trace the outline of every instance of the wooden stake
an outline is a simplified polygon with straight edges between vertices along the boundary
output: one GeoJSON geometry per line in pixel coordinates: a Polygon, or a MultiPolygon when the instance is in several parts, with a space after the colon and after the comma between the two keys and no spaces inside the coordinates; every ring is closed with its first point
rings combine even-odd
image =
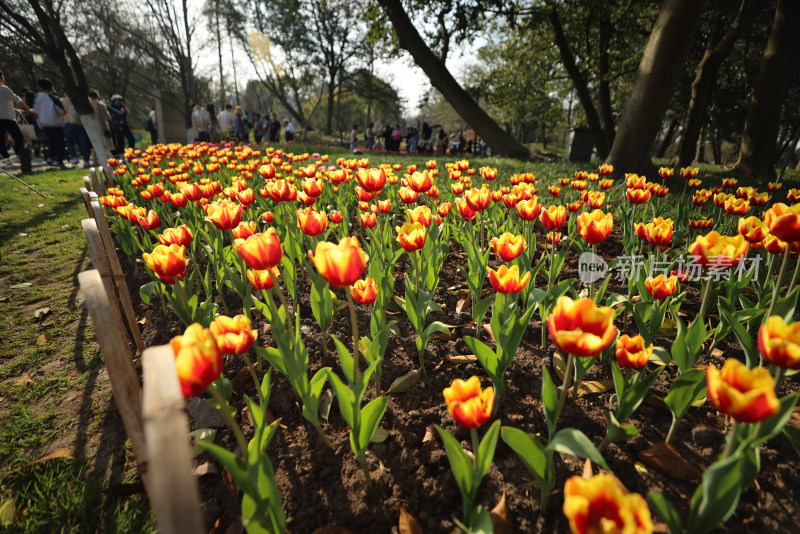
{"type": "Polygon", "coordinates": [[[126,341],[125,331],[118,311],[112,304],[98,270],[90,270],[78,274],[79,283],[84,295],[87,308],[93,321],[96,335],[108,373],[115,401],[133,450],[144,485],[148,487],[148,460],[142,416],[142,393],[137,375],[132,364],[130,349],[126,341]]]}
{"type": "Polygon", "coordinates": [[[105,249],[113,282],[121,307],[123,317],[131,337],[140,353],[144,350],[145,346],[138,327],[131,297],[116,251],[114,242],[106,218],[98,201],[92,201],[93,218],[96,222],[103,245],[105,249]]]}
{"type": "Polygon", "coordinates": [[[150,503],[157,521],[159,531],[164,534],[203,533],[199,493],[196,479],[192,474],[192,459],[188,442],[189,424],[185,409],[185,401],[181,393],[175,365],[175,355],[169,345],[148,348],[143,355],[143,417],[149,457],[151,487],[148,492],[150,503]]]}
{"type": "Polygon", "coordinates": [[[96,192],[99,196],[104,196],[107,194],[105,186],[99,178],[95,169],[90,167],[90,174],[92,185],[93,185],[92,190],[96,192]]]}
{"type": "Polygon", "coordinates": [[[88,214],[91,218],[93,215],[91,204],[91,200],[89,191],[85,188],[80,188],[80,193],[85,205],[88,214]]]}

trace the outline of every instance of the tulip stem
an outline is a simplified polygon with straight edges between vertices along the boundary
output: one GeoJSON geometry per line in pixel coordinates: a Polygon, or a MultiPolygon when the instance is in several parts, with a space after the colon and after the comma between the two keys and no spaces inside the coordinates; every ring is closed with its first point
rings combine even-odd
{"type": "Polygon", "coordinates": [[[781,367],[777,367],[774,378],[775,386],[775,390],[777,394],[781,382],[783,378],[785,373],[785,369],[781,367]]]}
{"type": "Polygon", "coordinates": [[[257,374],[256,369],[253,365],[246,352],[241,354],[243,360],[250,371],[252,380],[255,387],[259,395],[259,399],[263,402],[264,399],[262,398],[260,385],[257,374]]]}
{"type": "Polygon", "coordinates": [[[734,451],[738,432],[740,423],[734,419],[733,422],[728,432],[725,448],[720,459],[723,460],[729,457],[732,452],[734,451]]]}
{"type": "Polygon", "coordinates": [[[765,317],[765,321],[771,316],[773,308],[776,302],[778,294],[782,285],[789,258],[791,251],[791,243],[787,243],[784,255],[775,285],[773,288],[773,293],[769,308],[765,317]]]}
{"type": "Polygon", "coordinates": [[[180,280],[176,280],[174,284],[176,293],[181,303],[186,319],[189,322],[185,325],[187,326],[193,322],[193,318],[190,311],[187,298],[182,286],[182,282],[180,280]]]}
{"type": "Polygon", "coordinates": [[[478,433],[476,428],[471,428],[470,432],[472,447],[472,456],[473,468],[477,470],[478,465],[479,443],[479,438],[478,433]]]}
{"type": "Polygon", "coordinates": [[[787,295],[791,293],[795,286],[797,282],[798,278],[798,273],[800,273],[800,261],[799,259],[796,263],[795,269],[788,289],[787,291],[787,295]]]}
{"type": "Polygon", "coordinates": [[[562,389],[559,396],[552,427],[555,430],[567,396],[567,392],[571,384],[574,366],[574,357],[572,353],[568,354],[567,365],[564,376],[564,381],[562,385],[562,389]]]}
{"type": "MultiPolygon", "coordinates": [[[[357,320],[354,301],[351,293],[352,289],[352,286],[348,286],[346,290],[346,294],[349,306],[351,324],[352,328],[353,342],[353,348],[354,366],[353,370],[354,376],[354,383],[358,380],[359,372],[360,355],[359,348],[359,336],[357,320]]],[[[365,472],[369,481],[369,474],[367,469],[365,467],[365,472]]]]}
{"type": "Polygon", "coordinates": [[[240,269],[242,289],[243,313],[248,319],[252,319],[251,314],[251,302],[252,298],[251,289],[247,275],[247,267],[243,258],[240,255],[240,269]]]}
{"type": "Polygon", "coordinates": [[[762,287],[762,293],[766,288],[773,272],[775,263],[774,260],[775,254],[769,254],[768,266],[763,286],[762,287]]]}
{"type": "Polygon", "coordinates": [[[668,444],[673,440],[674,436],[677,431],[680,421],[680,419],[673,417],[673,419],[667,435],[665,441],[668,444]]]}
{"type": "Polygon", "coordinates": [[[703,293],[700,310],[698,314],[697,320],[702,323],[704,320],[705,313],[707,309],[711,291],[712,287],[712,282],[710,277],[706,282],[703,293]]]}
{"type": "Polygon", "coordinates": [[[207,390],[218,404],[220,412],[227,425],[233,433],[242,455],[246,455],[248,450],[247,443],[241,429],[231,414],[228,403],[212,384],[207,390]]]}
{"type": "MultiPolygon", "coordinates": [[[[270,277],[273,283],[273,287],[272,289],[278,296],[281,303],[284,307],[286,311],[287,315],[287,330],[291,330],[291,326],[294,322],[294,313],[290,309],[288,305],[282,290],[279,285],[271,269],[267,269],[270,277]]],[[[278,309],[276,309],[276,320],[279,316],[278,309]]],[[[274,307],[274,301],[273,304],[274,307]]]]}

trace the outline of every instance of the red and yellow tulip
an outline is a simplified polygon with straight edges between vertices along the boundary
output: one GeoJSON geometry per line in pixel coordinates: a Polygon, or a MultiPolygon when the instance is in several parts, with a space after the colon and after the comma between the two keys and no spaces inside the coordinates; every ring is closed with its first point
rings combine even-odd
{"type": "Polygon", "coordinates": [[[760,367],[749,369],[742,363],[734,359],[728,359],[720,371],[713,365],[708,366],[706,375],[708,397],[717,410],[730,416],[738,422],[753,423],[766,419],[778,412],[780,405],[776,396],[774,380],[766,368],[760,367]]]}
{"type": "Polygon", "coordinates": [[[582,357],[589,357],[597,355],[610,345],[616,336],[617,329],[613,322],[615,314],[613,308],[597,306],[591,298],[584,298],[573,301],[570,297],[562,296],[557,299],[554,309],[547,318],[548,330],[551,338],[557,347],[567,353],[582,357]]]}
{"type": "Polygon", "coordinates": [[[468,429],[477,429],[490,419],[494,402],[494,390],[491,386],[481,390],[480,379],[476,376],[472,376],[466,381],[457,378],[452,382],[450,387],[444,389],[443,394],[450,416],[462,427],[468,429]]]}

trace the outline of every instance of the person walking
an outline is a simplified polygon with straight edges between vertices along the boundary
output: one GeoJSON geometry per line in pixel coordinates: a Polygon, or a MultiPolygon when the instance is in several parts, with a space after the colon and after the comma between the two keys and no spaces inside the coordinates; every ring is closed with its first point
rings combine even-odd
{"type": "Polygon", "coordinates": [[[77,165],[80,161],[75,147],[77,143],[80,150],[83,161],[84,168],[89,168],[92,147],[85,129],[75,108],[65,92],[65,96],[61,100],[67,112],[66,115],[65,129],[67,148],[73,165],[77,165]]]}
{"type": "Polygon", "coordinates": [[[295,128],[292,122],[288,119],[284,119],[284,123],[285,139],[286,142],[294,142],[295,138],[295,128]]]}
{"type": "Polygon", "coordinates": [[[48,165],[66,168],[63,161],[65,153],[64,122],[63,118],[66,112],[59,98],[54,95],[55,91],[52,83],[48,78],[39,79],[40,92],[35,96],[34,107],[40,125],[44,131],[47,142],[47,152],[46,161],[48,165]]]}
{"type": "Polygon", "coordinates": [[[275,113],[271,113],[271,117],[268,129],[268,142],[276,143],[280,141],[280,133],[281,123],[278,121],[275,113]]]}
{"type": "Polygon", "coordinates": [[[151,145],[157,144],[158,130],[157,114],[156,113],[155,108],[151,108],[148,118],[145,124],[145,130],[149,132],[151,137],[151,145]]]}
{"type": "Polygon", "coordinates": [[[235,136],[235,116],[233,112],[233,107],[231,104],[227,104],[224,111],[221,112],[217,118],[222,132],[222,139],[229,140],[235,136]]]}
{"type": "Polygon", "coordinates": [[[195,103],[192,115],[192,126],[195,133],[194,138],[195,142],[210,142],[210,117],[208,111],[198,103],[195,103]]]}
{"type": "Polygon", "coordinates": [[[374,123],[370,122],[367,127],[365,131],[365,142],[368,150],[372,150],[375,144],[375,140],[374,123]]]}
{"type": "Polygon", "coordinates": [[[15,106],[18,105],[24,110],[30,113],[35,113],[26,103],[9,88],[5,84],[4,72],[0,71],[0,141],[0,158],[3,159],[10,157],[5,142],[6,138],[6,134],[10,134],[13,141],[15,153],[21,157],[25,147],[25,141],[16,119],[16,113],[15,106]]]}
{"type": "Polygon", "coordinates": [[[358,125],[354,124],[351,130],[350,135],[350,150],[354,150],[357,148],[358,144],[358,125]]]}
{"type": "Polygon", "coordinates": [[[249,133],[245,121],[243,109],[237,105],[234,112],[234,132],[236,141],[241,143],[243,142],[245,143],[249,141],[249,133]]]}
{"type": "Polygon", "coordinates": [[[253,131],[254,141],[256,144],[260,144],[264,136],[264,123],[259,113],[253,113],[253,131]]]}
{"type": "Polygon", "coordinates": [[[113,136],[115,155],[121,155],[124,153],[126,141],[130,148],[135,148],[135,139],[128,123],[131,113],[125,103],[123,96],[115,93],[111,98],[110,104],[107,109],[111,117],[111,129],[113,136]]]}

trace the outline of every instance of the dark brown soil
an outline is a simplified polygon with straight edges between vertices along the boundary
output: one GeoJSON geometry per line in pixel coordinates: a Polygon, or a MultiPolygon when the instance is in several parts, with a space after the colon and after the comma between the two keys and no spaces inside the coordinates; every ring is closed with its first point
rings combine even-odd
{"type": "MultiPolygon", "coordinates": [[[[442,446],[432,427],[439,424],[467,445],[469,434],[450,419],[441,393],[455,378],[482,377],[487,387],[490,383],[479,363],[449,364],[445,357],[471,353],[462,337],[474,334],[474,327],[465,327],[470,319],[468,307],[456,315],[457,301],[465,296],[456,288],[467,288],[457,266],[466,264],[465,254],[454,245],[441,273],[441,283],[434,297],[446,313],[428,318],[459,326],[451,341],[431,340],[426,353],[432,371],[406,393],[390,396],[382,426],[390,435],[383,443],[372,444],[367,455],[375,489],[367,493],[363,475],[350,449],[347,427],[334,405],[329,422],[323,425],[335,448],[331,452],[320,442],[312,426],[304,421],[287,379],[274,372],[270,409],[283,425],[267,452],[273,462],[290,532],[307,534],[324,525],[337,525],[353,532],[396,533],[401,506],[418,519],[425,533],[453,532],[453,517],[462,517],[461,500],[442,446]]],[[[796,505],[800,496],[800,472],[795,451],[782,435],[761,448],[762,470],[755,484],[744,493],[736,513],[718,532],[797,532],[796,505]]],[[[561,489],[567,477],[582,473],[584,462],[572,456],[557,457],[556,487],[546,511],[539,508],[539,491],[532,477],[512,451],[499,440],[494,463],[480,489],[478,503],[492,508],[504,493],[517,532],[564,532],[569,529],[561,510],[563,500],[561,489]]],[[[630,491],[663,493],[685,516],[696,485],[639,463],[638,453],[664,440],[672,418],[662,401],[674,377],[664,371],[654,385],[645,403],[629,421],[641,434],[627,442],[610,445],[603,454],[611,468],[630,491]]],[[[547,339],[544,349],[540,344],[540,323],[536,314],[506,375],[507,388],[500,412],[501,424],[547,435],[541,400],[542,367],[552,368],[553,347],[547,339]]],[[[722,449],[727,421],[709,403],[691,410],[682,422],[674,444],[680,455],[701,470],[711,464],[722,449]]],[[[559,427],[578,427],[598,446],[605,434],[605,414],[611,405],[612,392],[583,396],[565,407],[559,427]]],[[[398,377],[417,367],[415,335],[403,312],[388,317],[397,320],[402,334],[390,339],[383,367],[383,390],[398,377]]],[[[200,478],[207,525],[219,520],[223,531],[238,520],[240,499],[229,490],[218,473],[200,478]]],[[[163,317],[157,298],[151,304],[136,311],[147,319],[142,329],[147,346],[165,343],[183,330],[175,316],[163,317]]],[[[338,367],[334,354],[323,357],[319,332],[305,296],[300,303],[305,341],[311,355],[310,374],[325,366],[338,367]]],[[[346,312],[335,316],[331,332],[350,346],[350,323],[346,312]]],[[[699,307],[697,287],[692,287],[682,309],[690,320],[699,307]]],[[[583,380],[610,379],[608,360],[596,364],[583,380]]],[[[598,252],[609,259],[621,253],[620,243],[601,244],[598,252]]],[[[244,364],[239,359],[228,359],[225,374],[232,378],[244,364]]],[[[728,340],[719,347],[725,357],[741,355],[741,351],[728,340]]],[[[578,258],[569,255],[562,277],[574,277],[578,258]]],[[[270,344],[267,323],[256,319],[261,344],[270,344]]],[[[358,320],[362,332],[368,328],[369,308],[361,307],[358,320]]],[[[402,274],[408,263],[404,257],[398,267],[396,291],[402,295],[402,274]]],[[[620,331],[633,334],[632,320],[618,319],[620,331]]],[[[704,357],[697,363],[722,365],[723,356],[704,357]]],[[[216,440],[233,448],[233,440],[221,430],[216,440]]],[[[147,281],[140,269],[139,279],[129,278],[132,290],[147,281]]],[[[784,380],[785,391],[797,390],[796,377],[784,380]]],[[[659,337],[656,343],[669,350],[671,340],[659,337]]],[[[309,295],[307,285],[301,276],[300,295],[309,295]]],[[[627,293],[627,287],[609,287],[608,292],[627,293]]],[[[370,386],[365,402],[375,394],[370,386]]],[[[210,459],[204,455],[197,459],[199,464],[210,459]]],[[[538,279],[537,287],[544,287],[544,278],[538,279]]],[[[230,305],[236,297],[225,295],[230,305]]],[[[241,409],[243,401],[233,398],[241,409]]],[[[253,431],[245,424],[245,434],[253,431]]]]}

